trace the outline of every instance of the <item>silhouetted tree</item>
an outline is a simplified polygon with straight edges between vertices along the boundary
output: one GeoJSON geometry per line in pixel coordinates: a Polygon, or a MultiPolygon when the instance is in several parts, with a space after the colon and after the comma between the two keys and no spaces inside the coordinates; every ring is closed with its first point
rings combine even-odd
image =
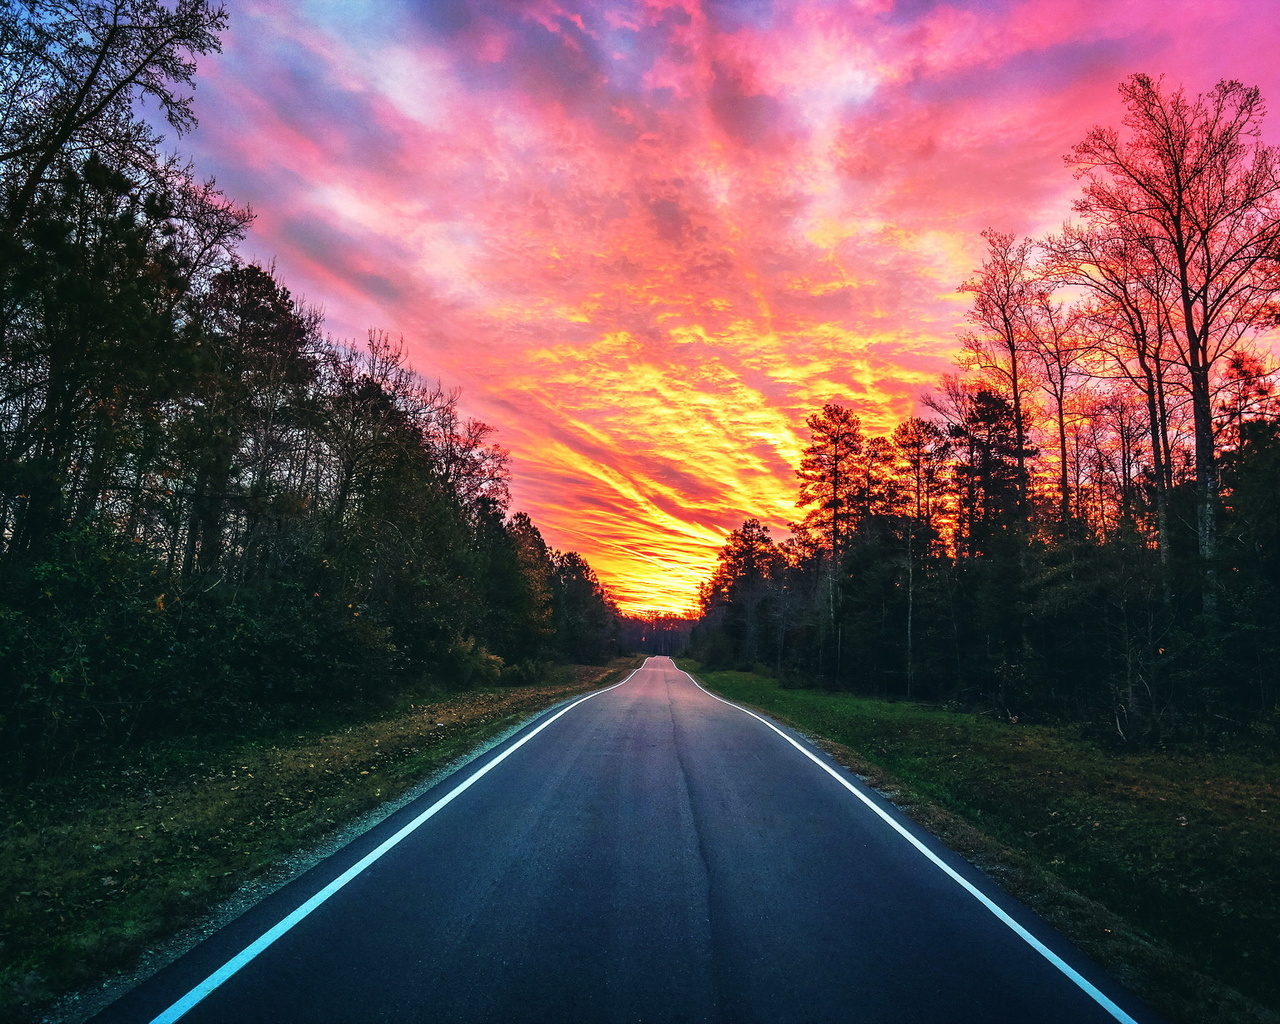
{"type": "Polygon", "coordinates": [[[220,50],[220,35],[227,23],[225,9],[202,0],[178,0],[170,5],[154,0],[61,0],[57,2],[7,3],[0,10],[0,158],[5,233],[10,240],[21,229],[46,188],[57,188],[59,180],[94,155],[127,175],[147,174],[161,165],[153,157],[160,139],[138,112],[139,101],[148,100],[160,109],[169,125],[180,134],[196,126],[190,96],[182,91],[193,87],[195,57],[220,50]]]}
{"type": "Polygon", "coordinates": [[[1212,416],[1213,374],[1243,335],[1270,319],[1270,304],[1280,282],[1274,270],[1274,255],[1280,243],[1280,150],[1257,141],[1264,108],[1259,89],[1224,80],[1208,93],[1189,99],[1181,88],[1165,93],[1159,81],[1140,74],[1128,78],[1119,89],[1127,110],[1124,136],[1112,128],[1095,127],[1073,151],[1071,159],[1086,183],[1076,209],[1090,222],[1137,243],[1150,258],[1152,273],[1168,286],[1178,358],[1187,371],[1193,416],[1198,535],[1205,612],[1213,613],[1217,601],[1216,548],[1219,487],[1212,416]]]}
{"type": "Polygon", "coordinates": [[[978,328],[962,338],[968,363],[983,374],[992,376],[993,387],[1008,395],[1012,411],[1018,467],[1016,481],[1018,503],[1026,505],[1029,476],[1025,463],[1027,418],[1024,402],[1027,373],[1025,355],[1028,344],[1028,327],[1039,292],[1033,260],[1033,244],[1028,238],[1016,243],[1012,235],[989,229],[982,233],[988,244],[988,254],[978,275],[961,284],[960,291],[974,295],[973,304],[966,317],[978,328]]]}
{"type": "Polygon", "coordinates": [[[726,643],[726,654],[731,650],[733,663],[750,666],[767,658],[766,646],[773,635],[768,622],[774,581],[780,569],[782,556],[767,530],[759,520],[749,519],[738,529],[731,532],[720,552],[714,573],[701,589],[700,601],[704,616],[714,612],[726,643]]]}

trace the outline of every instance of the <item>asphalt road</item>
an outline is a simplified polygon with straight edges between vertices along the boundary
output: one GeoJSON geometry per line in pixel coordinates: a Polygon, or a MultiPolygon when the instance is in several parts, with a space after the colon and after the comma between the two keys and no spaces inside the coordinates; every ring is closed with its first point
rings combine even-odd
{"type": "Polygon", "coordinates": [[[704,692],[666,658],[653,658],[621,685],[544,716],[249,912],[95,1018],[102,1023],[164,1021],[291,1024],[386,1022],[710,1022],[909,1024],[1072,1024],[1155,1019],[1042,922],[802,740],[704,692]]]}

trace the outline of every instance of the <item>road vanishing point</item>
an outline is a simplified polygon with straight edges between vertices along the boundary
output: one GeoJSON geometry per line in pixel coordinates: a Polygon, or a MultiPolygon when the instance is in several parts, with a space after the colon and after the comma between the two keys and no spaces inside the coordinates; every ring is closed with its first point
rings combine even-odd
{"type": "Polygon", "coordinates": [[[239,918],[98,1014],[94,1023],[359,1024],[363,1022],[689,1024],[1151,1024],[1156,1018],[1054,930],[800,735],[709,693],[666,658],[653,657],[621,683],[549,710],[239,918]]]}

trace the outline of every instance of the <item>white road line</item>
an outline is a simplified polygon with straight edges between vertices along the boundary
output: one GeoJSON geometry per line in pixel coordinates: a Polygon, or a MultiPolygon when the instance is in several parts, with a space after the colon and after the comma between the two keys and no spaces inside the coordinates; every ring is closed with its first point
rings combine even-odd
{"type": "Polygon", "coordinates": [[[897,832],[929,860],[977,900],[997,918],[1063,974],[1120,1024],[1137,1024],[1139,1023],[1048,948],[975,886],[960,875],[903,826],[831,766],[766,719],[748,709],[729,701],[706,689],[691,674],[683,672],[692,682],[711,697],[754,718],[776,733],[836,780],[897,832]]]}
{"type": "Polygon", "coordinates": [[[643,665],[616,684],[584,696],[563,708],[449,792],[409,823],[314,895],[153,1019],[150,1024],[170,1024],[179,1020],[244,967],[380,858],[518,749],[562,716],[585,701],[624,684],[642,669],[643,665]]]}

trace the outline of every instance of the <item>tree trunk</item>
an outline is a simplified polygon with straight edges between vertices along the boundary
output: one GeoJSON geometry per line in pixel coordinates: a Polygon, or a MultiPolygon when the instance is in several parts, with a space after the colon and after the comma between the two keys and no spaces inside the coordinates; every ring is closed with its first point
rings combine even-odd
{"type": "Polygon", "coordinates": [[[913,520],[909,526],[907,560],[907,613],[906,646],[906,695],[909,700],[913,697],[914,687],[914,569],[914,536],[917,520],[913,520]]]}
{"type": "Polygon", "coordinates": [[[1068,449],[1065,419],[1065,396],[1060,393],[1056,396],[1057,408],[1057,427],[1060,462],[1059,482],[1060,492],[1060,520],[1064,525],[1070,521],[1071,515],[1071,506],[1068,461],[1068,449]]]}
{"type": "Polygon", "coordinates": [[[1201,565],[1202,611],[1211,620],[1216,617],[1218,606],[1216,560],[1218,489],[1217,468],[1214,447],[1208,368],[1202,363],[1191,370],[1196,482],[1198,551],[1201,565]]]}

